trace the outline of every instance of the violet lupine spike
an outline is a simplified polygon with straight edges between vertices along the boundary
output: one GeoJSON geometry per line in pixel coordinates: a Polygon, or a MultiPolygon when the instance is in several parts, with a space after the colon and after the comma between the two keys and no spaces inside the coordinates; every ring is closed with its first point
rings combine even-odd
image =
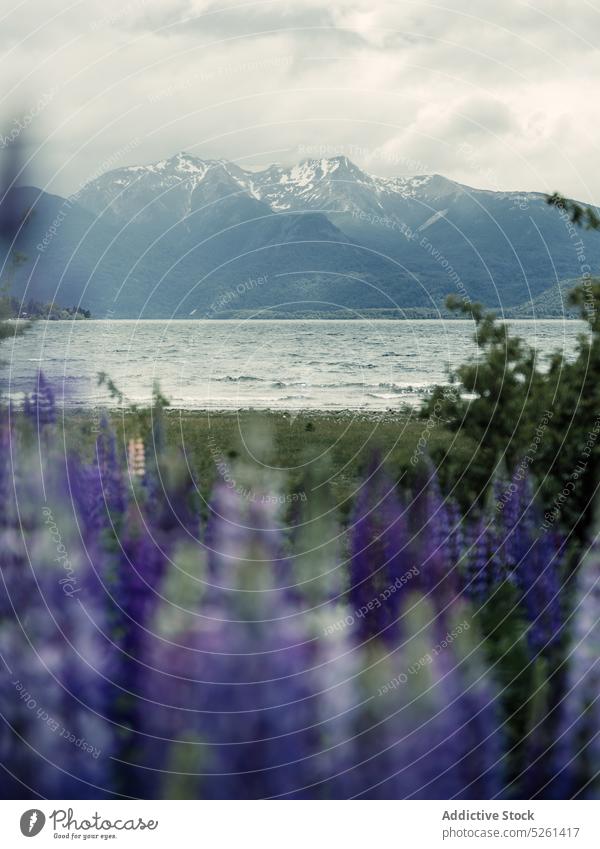
{"type": "Polygon", "coordinates": [[[482,516],[475,525],[463,572],[463,583],[464,591],[468,598],[480,605],[488,599],[492,583],[490,577],[490,571],[491,565],[489,543],[489,528],[482,516]]]}
{"type": "Polygon", "coordinates": [[[492,522],[489,528],[490,560],[490,567],[488,571],[489,583],[492,588],[501,584],[507,577],[507,571],[504,561],[505,528],[507,521],[504,512],[507,508],[506,498],[510,496],[506,479],[498,475],[494,480],[492,486],[493,495],[491,508],[492,522]]]}
{"type": "Polygon", "coordinates": [[[558,534],[544,533],[541,529],[542,520],[541,513],[534,502],[530,479],[514,475],[510,495],[502,516],[502,526],[503,542],[496,556],[500,556],[506,575],[520,592],[522,606],[529,622],[528,641],[533,654],[548,651],[560,641],[562,622],[560,600],[561,551],[564,543],[558,534]]]}
{"type": "Polygon", "coordinates": [[[491,538],[493,551],[490,574],[492,585],[496,586],[511,578],[514,569],[519,559],[519,553],[523,548],[523,529],[521,524],[522,512],[522,481],[509,480],[503,477],[499,477],[494,482],[494,500],[495,508],[493,528],[491,538]]]}
{"type": "Polygon", "coordinates": [[[450,759],[451,798],[464,799],[487,799],[502,795],[503,757],[503,747],[500,713],[496,700],[497,696],[489,680],[474,682],[464,675],[464,670],[456,667],[449,671],[450,686],[446,687],[447,678],[439,683],[449,703],[445,709],[446,719],[449,725],[447,743],[454,752],[450,759]]]}
{"type": "MultiPolygon", "coordinates": [[[[319,717],[313,669],[317,664],[315,639],[307,627],[308,617],[299,617],[288,593],[278,588],[277,565],[278,546],[263,534],[271,521],[263,516],[260,526],[246,531],[240,522],[248,511],[237,493],[219,486],[212,500],[211,536],[212,579],[221,586],[206,594],[201,616],[191,630],[176,637],[180,649],[158,641],[149,644],[151,665],[159,670],[142,678],[149,699],[160,692],[166,705],[146,713],[143,727],[148,735],[170,736],[182,741],[171,748],[169,759],[175,771],[166,777],[166,791],[188,798],[263,798],[276,795],[303,796],[301,788],[314,782],[319,773],[315,765],[323,745],[318,728],[319,717]],[[191,759],[187,777],[177,776],[177,764],[189,764],[191,759]],[[271,616],[273,621],[261,622],[263,616],[271,616]]],[[[156,742],[145,749],[146,766],[163,766],[168,747],[156,742]]],[[[253,506],[260,513],[263,504],[253,506]]]]}
{"type": "Polygon", "coordinates": [[[13,500],[13,478],[11,472],[11,459],[14,441],[14,430],[5,411],[0,409],[0,456],[3,460],[0,463],[0,528],[9,523],[9,519],[13,500]]]}
{"type": "Polygon", "coordinates": [[[167,566],[167,553],[158,539],[153,537],[144,525],[143,517],[137,515],[137,509],[133,506],[127,517],[127,530],[120,540],[122,549],[118,555],[118,563],[114,576],[114,596],[131,624],[126,627],[125,643],[138,644],[138,629],[149,624],[159,601],[160,588],[167,566]]]}
{"type": "Polygon", "coordinates": [[[148,735],[171,736],[182,741],[169,749],[159,742],[146,746],[143,756],[145,766],[163,766],[166,756],[174,766],[174,774],[166,777],[166,792],[175,785],[177,796],[196,798],[262,798],[275,795],[297,796],[317,775],[313,762],[322,747],[316,729],[318,715],[312,670],[315,663],[315,640],[304,619],[298,615],[289,593],[281,589],[281,539],[269,503],[247,501],[230,488],[218,485],[212,498],[208,537],[211,589],[204,597],[203,614],[192,629],[177,637],[178,649],[157,641],[146,642],[151,664],[161,670],[142,677],[148,699],[160,692],[168,706],[158,707],[142,716],[140,728],[148,735]],[[177,763],[188,764],[191,756],[193,765],[187,778],[176,775],[177,763]]]}
{"type": "MultiPolygon", "coordinates": [[[[524,754],[522,760],[524,768],[511,785],[511,796],[527,799],[569,799],[574,791],[571,759],[575,753],[576,746],[571,738],[567,724],[569,714],[568,707],[568,695],[565,700],[565,689],[559,685],[559,692],[553,694],[544,707],[543,713],[538,710],[533,724],[524,741],[524,754]]],[[[549,683],[549,691],[555,691],[555,680],[558,675],[563,679],[562,668],[558,674],[556,671],[549,683]]]]}
{"type": "Polygon", "coordinates": [[[452,503],[443,497],[435,470],[431,464],[427,464],[426,473],[418,484],[409,509],[409,526],[412,538],[411,547],[412,559],[418,571],[418,588],[441,610],[447,607],[459,592],[460,578],[454,557],[456,546],[455,531],[451,519],[452,503]]]}
{"type": "MultiPolygon", "coordinates": [[[[110,702],[108,718],[115,728],[115,757],[125,764],[136,757],[138,750],[152,743],[144,739],[145,715],[153,707],[142,696],[145,691],[144,679],[149,674],[146,664],[152,645],[156,639],[153,632],[155,616],[162,602],[161,595],[166,570],[176,541],[159,528],[151,529],[152,516],[141,514],[136,504],[131,504],[124,518],[118,540],[107,549],[107,538],[104,534],[93,554],[99,575],[97,581],[98,592],[104,591],[105,622],[110,656],[110,702]]],[[[150,798],[155,795],[160,777],[158,773],[149,773],[137,777],[139,792],[150,798]]],[[[115,786],[119,793],[127,793],[132,773],[124,764],[118,773],[115,786]]]]}
{"type": "Polygon", "coordinates": [[[461,660],[451,645],[436,653],[436,628],[430,626],[428,646],[424,655],[419,648],[416,662],[411,662],[407,651],[394,659],[394,665],[404,661],[402,669],[406,677],[398,686],[385,685],[379,688],[367,714],[362,716],[355,738],[357,766],[353,772],[355,794],[368,799],[415,799],[488,798],[501,793],[501,760],[502,746],[495,690],[488,678],[481,678],[479,664],[461,660]]]}
{"type": "Polygon", "coordinates": [[[161,600],[160,595],[162,583],[167,567],[167,558],[158,541],[152,538],[133,508],[128,515],[126,533],[120,540],[121,549],[118,553],[112,577],[107,584],[113,599],[111,619],[113,623],[112,635],[118,651],[118,663],[121,673],[116,679],[121,686],[135,692],[139,682],[139,676],[145,673],[140,664],[147,640],[151,639],[153,618],[161,600]]]}
{"type": "Polygon", "coordinates": [[[498,517],[494,561],[495,582],[500,583],[504,580],[515,580],[514,572],[517,566],[528,554],[533,541],[532,536],[535,528],[533,496],[529,479],[521,475],[516,475],[505,485],[502,502],[504,506],[498,517]]]}
{"type": "MultiPolygon", "coordinates": [[[[100,651],[94,659],[88,649],[83,662],[77,655],[83,643],[89,641],[88,625],[81,619],[74,640],[75,651],[68,647],[52,623],[45,623],[48,616],[42,605],[32,604],[28,612],[36,621],[27,625],[27,635],[33,646],[20,635],[17,622],[6,621],[0,629],[0,648],[11,673],[3,665],[0,674],[2,680],[1,711],[5,725],[3,729],[3,765],[16,779],[26,783],[19,791],[27,796],[34,792],[46,797],[79,795],[83,798],[102,798],[110,786],[111,734],[105,720],[104,683],[101,678],[103,657],[100,651]],[[5,633],[12,630],[12,639],[5,633]]],[[[0,790],[3,798],[10,798],[17,787],[7,772],[1,771],[0,790]]]]}
{"type": "Polygon", "coordinates": [[[403,594],[403,585],[409,583],[412,564],[408,556],[406,526],[403,509],[393,482],[382,471],[375,471],[363,485],[350,522],[350,584],[348,597],[357,625],[357,637],[361,642],[378,635],[387,640],[393,640],[397,638],[399,608],[403,594]]]}
{"type": "Polygon", "coordinates": [[[67,469],[71,498],[77,509],[85,540],[92,544],[97,540],[98,534],[107,531],[111,528],[111,517],[106,503],[103,483],[97,463],[87,464],[75,455],[67,457],[67,469]]]}
{"type": "MultiPolygon", "coordinates": [[[[315,764],[323,744],[319,737],[317,701],[312,680],[313,654],[311,643],[297,618],[283,619],[263,629],[258,622],[225,622],[226,609],[212,608],[218,619],[205,619],[193,633],[185,636],[187,649],[169,650],[154,663],[164,668],[168,675],[155,674],[146,679],[149,695],[158,692],[168,694],[171,707],[156,710],[149,715],[148,734],[164,735],[166,728],[181,742],[170,759],[176,770],[179,756],[186,763],[185,752],[198,753],[193,770],[178,794],[188,798],[234,799],[303,796],[301,788],[314,782],[316,774],[315,764]]],[[[153,755],[164,763],[158,746],[153,755]]],[[[179,781],[176,774],[170,780],[179,781]]]]}
{"type": "Polygon", "coordinates": [[[600,759],[600,606],[600,539],[598,533],[598,517],[592,531],[592,542],[580,565],[576,579],[576,590],[572,608],[574,624],[568,649],[568,669],[566,693],[562,714],[560,733],[561,746],[557,750],[553,762],[556,776],[568,785],[565,797],[598,799],[600,792],[600,775],[597,770],[600,759]]]}
{"type": "MultiPolygon", "coordinates": [[[[280,600],[281,587],[293,585],[292,574],[283,551],[282,531],[274,520],[273,507],[269,502],[249,500],[230,487],[218,483],[210,503],[210,513],[205,540],[208,556],[209,580],[213,585],[209,591],[209,599],[222,604],[227,596],[232,607],[240,605],[240,616],[252,619],[270,619],[280,600]]],[[[292,590],[289,597],[296,597],[292,590]]]]}
{"type": "Polygon", "coordinates": [[[0,773],[0,795],[7,797],[35,792],[45,796],[101,798],[110,783],[111,738],[104,717],[106,713],[105,685],[106,655],[95,623],[101,618],[101,598],[85,593],[88,565],[73,519],[64,474],[57,455],[49,451],[45,473],[46,495],[52,508],[46,507],[38,485],[39,467],[20,450],[15,455],[15,484],[20,513],[5,503],[5,521],[0,529],[0,548],[2,552],[2,602],[0,606],[0,654],[3,659],[0,713],[3,717],[3,763],[7,771],[0,773]],[[19,779],[32,790],[19,785],[19,779]]]}
{"type": "Polygon", "coordinates": [[[529,621],[528,640],[533,655],[548,652],[560,642],[563,626],[560,601],[561,581],[561,541],[553,534],[543,534],[534,541],[529,554],[524,556],[517,566],[515,572],[516,583],[521,593],[522,603],[529,621]]]}
{"type": "Polygon", "coordinates": [[[465,550],[465,524],[460,510],[458,506],[455,502],[448,500],[446,505],[447,509],[450,528],[448,543],[450,566],[452,570],[457,570],[464,556],[465,550]]]}
{"type": "Polygon", "coordinates": [[[154,526],[167,533],[182,530],[182,538],[197,539],[199,531],[197,488],[186,462],[183,452],[179,449],[162,456],[154,456],[148,459],[144,482],[148,497],[148,510],[154,515],[154,526]]]}
{"type": "Polygon", "coordinates": [[[443,742],[437,759],[434,751],[429,752],[431,758],[436,762],[438,771],[436,782],[447,788],[447,798],[468,799],[488,799],[502,792],[502,736],[500,714],[496,700],[497,696],[489,677],[482,677],[482,669],[477,662],[477,658],[463,659],[450,647],[435,656],[432,666],[439,714],[433,721],[442,727],[441,737],[443,742]]]}

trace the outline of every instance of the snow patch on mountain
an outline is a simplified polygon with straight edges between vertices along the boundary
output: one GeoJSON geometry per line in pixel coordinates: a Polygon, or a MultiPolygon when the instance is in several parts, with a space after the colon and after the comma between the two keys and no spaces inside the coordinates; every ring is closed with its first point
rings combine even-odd
{"type": "Polygon", "coordinates": [[[453,198],[471,190],[437,174],[387,178],[372,175],[362,170],[345,156],[305,160],[289,167],[274,164],[260,171],[246,170],[227,160],[205,160],[190,153],[182,152],[153,164],[128,166],[105,174],[87,184],[78,194],[78,203],[96,214],[106,212],[120,221],[133,218],[148,220],[154,216],[179,220],[208,204],[230,197],[240,196],[264,203],[275,213],[296,212],[323,212],[330,215],[355,216],[365,214],[388,216],[397,221],[401,220],[402,202],[417,201],[433,212],[442,205],[447,207],[453,198]]]}

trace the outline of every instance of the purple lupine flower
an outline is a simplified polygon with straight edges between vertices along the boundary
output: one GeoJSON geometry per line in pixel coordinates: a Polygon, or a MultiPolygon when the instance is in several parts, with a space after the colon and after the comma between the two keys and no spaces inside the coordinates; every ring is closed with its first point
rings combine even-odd
{"type": "MultiPolygon", "coordinates": [[[[447,797],[461,799],[487,799],[502,794],[503,752],[501,723],[497,692],[478,657],[466,659],[450,647],[446,647],[434,659],[433,670],[439,714],[433,721],[444,729],[440,735],[443,742],[437,759],[436,752],[429,749],[427,756],[436,764],[433,784],[416,793],[428,797],[434,785],[448,788],[447,797]]],[[[467,612],[468,608],[462,608],[461,615],[467,612]]]]}
{"type": "MultiPolygon", "coordinates": [[[[451,644],[440,650],[435,622],[425,625],[426,639],[418,637],[409,639],[402,651],[393,655],[393,663],[386,666],[397,674],[372,693],[368,710],[361,715],[355,738],[356,760],[353,772],[354,794],[360,798],[391,799],[489,798],[502,791],[502,746],[495,689],[472,652],[464,660],[451,644]]],[[[425,623],[431,620],[434,608],[426,604],[425,623]]]]}
{"type": "Polygon", "coordinates": [[[458,505],[454,502],[447,499],[446,504],[449,525],[448,550],[450,566],[451,570],[458,570],[465,554],[465,523],[458,505]]]}
{"type": "Polygon", "coordinates": [[[66,457],[66,466],[70,492],[72,501],[76,508],[84,536],[90,546],[99,541],[99,535],[111,529],[112,525],[111,516],[105,499],[105,487],[98,464],[95,462],[91,464],[84,463],[78,455],[72,454],[66,457]]]}
{"type": "MultiPolygon", "coordinates": [[[[152,497],[148,519],[154,539],[147,531],[131,534],[132,518],[127,521],[128,535],[122,542],[127,562],[118,566],[116,594],[129,620],[122,627],[123,674],[118,678],[129,692],[119,699],[114,721],[130,731],[125,734],[119,758],[135,765],[123,769],[127,781],[134,780],[146,796],[166,792],[158,770],[168,757],[173,763],[189,746],[164,742],[164,737],[206,739],[201,752],[210,752],[220,767],[213,767],[214,772],[234,771],[228,782],[215,775],[201,783],[203,796],[223,794],[243,797],[242,786],[251,795],[270,795],[292,784],[295,768],[287,765],[285,746],[297,735],[293,729],[285,738],[281,729],[292,720],[288,708],[262,704],[256,693],[272,693],[271,702],[297,686],[305,693],[301,673],[291,674],[295,657],[302,658],[311,645],[302,632],[296,635],[299,624],[291,608],[289,594],[281,589],[281,532],[275,524],[270,500],[249,501],[227,487],[218,487],[210,504],[212,512],[209,528],[209,587],[202,610],[193,616],[198,623],[175,637],[176,648],[150,629],[160,604],[159,596],[168,560],[182,531],[178,523],[160,520],[162,509],[152,497]],[[240,734],[263,728],[282,740],[277,743],[238,739],[240,734]],[[271,764],[278,779],[262,777],[263,764],[271,764]],[[293,678],[289,687],[276,681],[285,674],[293,678]],[[211,651],[211,635],[216,628],[218,641],[211,651]],[[221,732],[226,728],[233,739],[222,741],[221,732]],[[258,772],[254,777],[234,775],[239,772],[258,772]],[[298,648],[285,642],[300,640],[298,648]],[[231,718],[220,714],[233,711],[231,718]]],[[[177,794],[188,792],[178,785],[177,794]]]]}
{"type": "Polygon", "coordinates": [[[13,498],[12,494],[13,486],[13,479],[11,473],[11,464],[10,459],[12,455],[12,446],[14,442],[14,430],[9,419],[8,412],[0,408],[0,456],[3,460],[0,464],[0,527],[9,522],[10,508],[13,498]]]}
{"type": "Polygon", "coordinates": [[[153,516],[153,526],[167,533],[182,531],[181,537],[189,536],[190,540],[198,540],[199,531],[197,487],[182,450],[178,449],[173,451],[164,450],[161,454],[148,458],[145,480],[145,488],[148,494],[148,510],[153,516]]]}
{"type": "Polygon", "coordinates": [[[223,484],[217,484],[210,503],[210,513],[205,540],[207,550],[211,598],[215,592],[220,599],[223,591],[247,600],[243,613],[249,618],[269,616],[283,587],[287,588],[290,598],[297,598],[293,586],[294,581],[288,558],[284,554],[282,530],[276,520],[276,505],[269,499],[263,499],[259,493],[252,493],[250,498],[223,484]]]}
{"type": "Polygon", "coordinates": [[[105,578],[96,578],[97,593],[104,593],[104,615],[107,653],[109,657],[109,677],[107,683],[109,698],[107,717],[113,728],[114,740],[113,744],[116,769],[113,786],[117,792],[151,798],[157,794],[160,781],[160,773],[146,772],[136,775],[134,784],[132,770],[126,765],[139,759],[139,753],[152,748],[153,741],[146,738],[145,729],[148,723],[148,712],[153,710],[153,706],[144,695],[146,691],[146,679],[152,675],[146,663],[156,639],[154,632],[155,617],[162,604],[162,583],[168,559],[147,532],[141,532],[138,537],[133,533],[120,541],[124,549],[119,557],[114,551],[100,553],[100,559],[104,557],[105,578]]]}
{"type": "MultiPolygon", "coordinates": [[[[126,793],[132,777],[126,764],[136,757],[137,750],[149,744],[144,738],[145,714],[150,709],[142,694],[145,690],[144,679],[149,673],[145,662],[154,639],[154,619],[161,604],[163,583],[176,541],[159,528],[153,529],[151,514],[143,513],[137,504],[131,503],[123,517],[118,535],[108,544],[110,538],[104,535],[95,550],[96,579],[99,593],[103,591],[107,637],[110,642],[111,668],[110,684],[111,696],[108,717],[115,728],[115,759],[121,766],[116,779],[116,786],[119,792],[126,793]]],[[[160,775],[148,772],[139,778],[139,792],[149,796],[154,795],[160,775]]]]}
{"type": "Polygon", "coordinates": [[[559,738],[561,743],[552,762],[556,777],[568,784],[563,797],[597,799],[600,793],[600,777],[598,770],[600,755],[600,586],[600,541],[598,533],[598,519],[595,520],[591,545],[584,556],[576,577],[576,590],[573,602],[573,625],[568,654],[568,670],[566,692],[562,706],[561,723],[559,738]]]}
{"type": "Polygon", "coordinates": [[[566,799],[571,797],[575,789],[573,767],[578,760],[577,753],[578,744],[571,737],[572,728],[569,724],[570,708],[569,703],[570,697],[562,683],[564,669],[560,668],[554,670],[545,687],[547,694],[543,707],[539,703],[534,715],[532,724],[521,741],[523,752],[521,761],[523,767],[507,789],[512,797],[518,794],[518,798],[566,799]]]}
{"type": "Polygon", "coordinates": [[[106,720],[106,657],[98,626],[102,619],[101,599],[84,591],[89,564],[74,519],[62,466],[50,443],[44,462],[44,491],[39,484],[39,466],[21,449],[14,454],[14,509],[5,502],[5,521],[0,531],[2,582],[2,602],[0,606],[0,654],[3,658],[0,714],[4,717],[2,796],[23,795],[101,797],[110,792],[111,738],[106,720]]]}
{"type": "Polygon", "coordinates": [[[411,535],[411,547],[412,557],[418,572],[418,587],[424,594],[428,595],[438,610],[442,611],[448,607],[458,594],[460,585],[459,567],[457,559],[460,521],[458,512],[450,500],[443,497],[435,470],[431,464],[427,463],[423,474],[415,487],[408,514],[408,522],[411,535]]]}
{"type": "MultiPolygon", "coordinates": [[[[228,622],[223,619],[229,611],[213,607],[193,631],[182,636],[186,648],[155,645],[159,652],[153,658],[153,667],[163,669],[145,677],[148,698],[156,703],[148,713],[146,727],[148,735],[179,740],[179,744],[170,744],[172,772],[165,775],[166,786],[179,784],[177,795],[193,798],[259,798],[306,795],[301,788],[311,785],[314,773],[313,763],[320,750],[317,722],[317,701],[312,685],[311,673],[313,650],[298,618],[283,619],[264,627],[258,622],[228,622]],[[178,764],[189,764],[194,764],[186,776],[177,776],[178,764]]],[[[144,754],[158,765],[166,762],[159,743],[144,754]]]]}
{"type": "Polygon", "coordinates": [[[162,547],[159,539],[154,537],[147,525],[148,517],[143,517],[133,504],[126,516],[126,530],[120,540],[121,550],[117,567],[111,583],[118,606],[130,622],[125,631],[124,643],[133,644],[138,642],[137,630],[149,623],[160,598],[160,586],[167,566],[168,552],[162,547]]]}
{"type": "Polygon", "coordinates": [[[496,505],[503,504],[502,511],[498,509],[494,517],[496,532],[493,541],[494,548],[492,576],[496,585],[507,579],[513,580],[515,568],[529,552],[535,527],[533,496],[529,479],[516,473],[509,482],[500,479],[495,482],[496,505]]]}
{"type": "Polygon", "coordinates": [[[534,655],[548,651],[559,643],[562,633],[562,621],[560,595],[561,590],[562,542],[557,534],[542,534],[533,540],[529,551],[518,563],[515,570],[515,577],[529,624],[527,637],[531,650],[534,655]]]}
{"type": "MultiPolygon", "coordinates": [[[[98,637],[89,618],[90,610],[83,612],[79,600],[68,599],[68,629],[58,609],[49,602],[44,582],[40,582],[27,607],[18,608],[20,624],[16,618],[5,620],[0,627],[0,643],[6,666],[2,670],[2,714],[11,729],[9,748],[3,751],[3,764],[33,792],[49,797],[71,793],[94,799],[110,791],[112,731],[106,722],[106,699],[104,657],[98,637]]],[[[59,599],[59,606],[65,606],[64,596],[59,599]]]]}
{"type": "Polygon", "coordinates": [[[490,548],[489,544],[490,530],[484,518],[482,516],[475,525],[469,541],[470,542],[463,571],[463,590],[467,597],[477,604],[482,604],[488,599],[492,584],[490,572],[490,548]]]}
{"type": "Polygon", "coordinates": [[[534,655],[549,650],[558,643],[562,627],[560,601],[562,552],[563,542],[557,533],[543,533],[541,512],[535,503],[530,480],[522,475],[514,475],[510,490],[510,496],[501,517],[501,543],[495,554],[495,558],[499,559],[507,577],[517,588],[520,594],[520,601],[529,623],[528,642],[534,655]]]}
{"type": "Polygon", "coordinates": [[[393,483],[384,472],[374,467],[361,488],[350,523],[349,603],[356,621],[358,638],[362,643],[377,635],[392,641],[397,638],[398,613],[403,593],[402,586],[409,581],[408,573],[413,566],[408,557],[406,526],[404,512],[393,483]]]}
{"type": "Polygon", "coordinates": [[[548,651],[559,642],[562,624],[560,602],[562,549],[563,541],[558,534],[543,532],[541,512],[535,503],[530,480],[521,474],[515,474],[511,482],[496,489],[496,505],[503,504],[503,510],[495,515],[496,523],[493,538],[494,552],[492,556],[494,567],[491,573],[494,586],[507,579],[518,589],[520,601],[528,622],[528,641],[533,654],[548,651]]]}
{"type": "Polygon", "coordinates": [[[259,500],[249,502],[231,488],[217,486],[211,505],[209,545],[211,586],[195,624],[168,640],[156,639],[146,643],[149,669],[143,679],[147,700],[156,702],[146,714],[141,727],[155,741],[144,749],[140,766],[153,767],[165,765],[166,752],[170,751],[171,771],[166,770],[164,787],[179,796],[210,798],[257,798],[308,795],[301,789],[314,783],[315,763],[321,747],[318,728],[318,703],[313,680],[316,644],[308,625],[310,617],[300,617],[293,599],[281,581],[278,533],[274,527],[271,502],[259,500]],[[186,765],[185,776],[178,775],[178,765],[186,765]]]}

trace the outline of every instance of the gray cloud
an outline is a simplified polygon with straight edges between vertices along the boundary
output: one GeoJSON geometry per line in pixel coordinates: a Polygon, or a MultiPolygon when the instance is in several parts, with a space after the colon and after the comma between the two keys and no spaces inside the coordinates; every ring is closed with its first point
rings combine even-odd
{"type": "Polygon", "coordinates": [[[599,65],[600,14],[589,4],[548,1],[535,5],[513,0],[496,5],[460,0],[444,4],[390,0],[293,0],[242,2],[231,0],[90,0],[68,7],[60,0],[31,0],[3,20],[2,111],[6,124],[38,102],[41,93],[56,85],[58,91],[47,108],[36,113],[27,134],[31,176],[56,192],[70,192],[106,161],[117,165],[154,161],[184,148],[206,157],[226,156],[250,167],[296,160],[309,148],[346,151],[352,144],[358,164],[380,174],[409,173],[417,163],[455,179],[489,188],[560,190],[580,198],[600,200],[595,133],[600,117],[596,93],[599,65]]]}

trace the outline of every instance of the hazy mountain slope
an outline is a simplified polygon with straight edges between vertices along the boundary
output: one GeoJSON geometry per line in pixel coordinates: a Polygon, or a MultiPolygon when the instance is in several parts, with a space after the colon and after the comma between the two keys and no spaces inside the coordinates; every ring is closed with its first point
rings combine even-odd
{"type": "MultiPolygon", "coordinates": [[[[375,287],[355,282],[357,277],[375,282],[393,273],[383,261],[347,244],[348,239],[327,217],[319,213],[273,214],[269,207],[250,197],[226,198],[212,209],[199,205],[181,219],[168,217],[168,225],[161,229],[154,220],[149,226],[135,215],[126,222],[104,210],[98,217],[74,204],[29,188],[17,190],[24,213],[32,209],[16,248],[28,258],[17,270],[12,288],[13,294],[66,304],[82,304],[98,317],[109,315],[120,317],[188,315],[192,310],[212,316],[223,308],[255,309],[282,303],[293,310],[293,304],[311,298],[327,310],[328,306],[376,306],[382,297],[375,287]]],[[[393,285],[399,297],[406,294],[398,282],[393,285]]]]}
{"type": "Polygon", "coordinates": [[[226,305],[229,311],[278,307],[319,310],[412,307],[436,308],[450,292],[497,307],[510,308],[531,301],[562,278],[575,278],[581,271],[581,254],[593,269],[600,263],[600,239],[594,234],[578,232],[576,241],[558,214],[539,194],[481,191],[464,186],[438,175],[384,178],[365,173],[345,157],[306,161],[290,168],[275,165],[255,173],[223,160],[202,160],[186,153],[160,162],[117,169],[94,179],[69,201],[31,189],[19,189],[24,209],[34,207],[17,247],[30,258],[14,275],[14,292],[68,304],[80,302],[97,315],[136,316],[215,315],[226,305]],[[54,230],[47,246],[37,247],[54,230]]]}

